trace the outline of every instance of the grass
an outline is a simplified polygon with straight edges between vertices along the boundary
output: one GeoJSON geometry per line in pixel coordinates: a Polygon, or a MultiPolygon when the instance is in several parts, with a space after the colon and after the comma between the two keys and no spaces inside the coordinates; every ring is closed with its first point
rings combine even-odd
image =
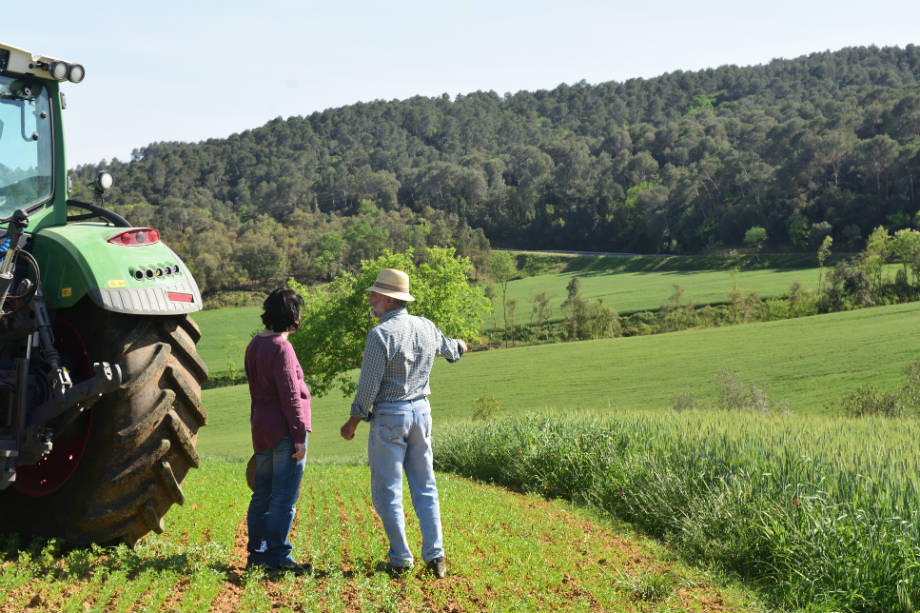
{"type": "MultiPolygon", "coordinates": [[[[635,258],[577,258],[561,270],[518,279],[509,282],[507,299],[517,301],[515,325],[530,323],[536,295],[543,293],[549,298],[548,322],[562,320],[561,304],[567,298],[567,286],[573,278],[579,277],[581,298],[600,300],[622,315],[642,311],[653,311],[668,303],[676,291],[675,283],[684,290],[678,304],[699,306],[729,302],[727,295],[736,286],[745,294],[756,292],[762,299],[786,296],[794,283],[799,283],[803,291],[816,291],[821,270],[816,266],[801,267],[801,257],[764,257],[764,266],[727,267],[713,268],[711,258],[685,256],[681,257],[651,258],[646,256],[635,258]]],[[[504,327],[500,289],[495,287],[494,313],[486,318],[485,327],[495,329],[504,327]]],[[[885,268],[886,274],[893,277],[900,265],[889,264],[885,268]]],[[[825,265],[824,276],[833,269],[833,265],[825,265]]]]}
{"type": "Polygon", "coordinates": [[[551,410],[658,409],[668,408],[676,394],[688,392],[703,398],[717,396],[716,373],[724,369],[736,373],[740,379],[765,385],[772,396],[786,398],[792,411],[804,413],[822,412],[828,403],[838,400],[843,393],[865,383],[894,388],[907,361],[917,358],[920,329],[916,325],[920,304],[908,304],[757,324],[693,330],[667,334],[528,347],[471,354],[455,365],[437,363],[432,382],[435,406],[468,414],[476,398],[486,392],[496,397],[503,413],[547,409],[551,410]]]}
{"type": "Polygon", "coordinates": [[[252,336],[263,328],[260,319],[261,307],[230,307],[194,313],[192,317],[199,327],[202,334],[198,347],[198,352],[213,374],[233,370],[242,371],[245,350],[252,336]]]}
{"type": "MultiPolygon", "coordinates": [[[[414,575],[397,581],[373,570],[386,553],[386,542],[369,500],[367,467],[355,465],[366,455],[362,436],[348,443],[337,435],[352,400],[336,394],[314,399],[308,470],[292,537],[297,553],[321,571],[312,578],[244,571],[247,492],[241,473],[251,452],[247,386],[208,389],[203,398],[211,419],[198,438],[204,465],[185,481],[187,503],[167,514],[165,534],[148,536],[134,549],[64,548],[57,542],[0,535],[0,611],[461,610],[765,610],[758,598],[676,560],[672,550],[629,532],[622,520],[666,542],[685,557],[744,575],[769,597],[769,605],[796,610],[913,610],[919,605],[916,498],[920,490],[916,422],[873,419],[853,421],[823,415],[847,392],[866,384],[893,390],[908,359],[917,359],[919,303],[775,322],[467,354],[457,365],[438,361],[432,375],[436,455],[443,468],[505,484],[522,495],[442,472],[439,476],[450,575],[439,583],[414,575]],[[668,412],[678,395],[713,402],[719,394],[716,373],[728,371],[786,401],[793,414],[774,416],[721,412],[668,412]],[[477,398],[493,396],[506,420],[472,423],[477,398]]],[[[204,335],[199,349],[213,371],[239,358],[258,322],[258,308],[207,311],[196,315],[204,335]]],[[[419,543],[418,526],[409,512],[409,542],[419,543]]]]}
{"type": "MultiPolygon", "coordinates": [[[[765,388],[772,399],[784,399],[795,414],[824,413],[848,392],[868,383],[885,390],[897,388],[907,361],[918,358],[920,343],[920,302],[765,323],[692,330],[668,334],[526,347],[468,354],[456,365],[437,360],[432,375],[432,403],[436,427],[471,419],[477,399],[485,394],[494,396],[500,406],[498,416],[534,411],[563,412],[573,411],[658,410],[670,408],[679,394],[691,394],[695,399],[715,401],[719,393],[717,373],[729,370],[742,380],[765,388]]],[[[249,411],[248,389],[246,385],[206,390],[202,395],[211,423],[200,432],[199,447],[203,454],[244,459],[251,453],[248,425],[249,411]]],[[[313,401],[313,433],[310,438],[310,457],[332,459],[364,455],[363,443],[342,441],[337,432],[348,416],[351,399],[334,393],[313,401]]]]}
{"type": "MultiPolygon", "coordinates": [[[[818,279],[818,268],[782,270],[773,269],[734,271],[729,270],[707,271],[694,270],[645,272],[571,271],[529,277],[512,281],[508,286],[508,299],[517,301],[515,324],[529,323],[536,295],[544,292],[550,300],[549,321],[562,319],[561,305],[567,296],[567,286],[573,278],[579,277],[581,297],[601,300],[621,314],[657,309],[667,303],[675,291],[674,284],[679,284],[684,291],[680,304],[686,305],[691,300],[697,305],[721,303],[728,301],[726,297],[736,284],[745,294],[755,291],[763,298],[785,295],[793,283],[799,282],[805,290],[816,289],[818,279]]],[[[500,289],[496,288],[495,308],[494,315],[487,318],[486,324],[495,328],[503,327],[500,289]]]]}
{"type": "MultiPolygon", "coordinates": [[[[244,518],[248,499],[241,463],[208,459],[186,481],[187,504],[169,513],[164,534],[148,536],[135,547],[64,549],[58,542],[39,539],[23,543],[14,535],[0,535],[0,611],[235,611],[364,610],[495,611],[528,610],[591,611],[601,610],[646,611],[764,610],[755,598],[738,588],[674,560],[664,548],[592,512],[533,496],[516,494],[449,475],[439,476],[448,573],[444,580],[433,580],[416,572],[398,580],[374,570],[384,558],[388,544],[371,505],[367,467],[308,465],[291,537],[297,557],[312,562],[317,574],[303,577],[244,570],[246,535],[244,518]],[[632,583],[614,580],[623,575],[654,587],[654,592],[638,590],[632,583]],[[667,577],[665,582],[648,578],[667,577]]],[[[411,544],[421,542],[417,522],[410,512],[406,528],[411,544]]]]}
{"type": "MultiPolygon", "coordinates": [[[[820,271],[816,268],[802,268],[803,258],[798,256],[763,256],[763,267],[753,266],[751,256],[736,258],[692,256],[618,258],[604,257],[570,257],[560,270],[512,281],[508,287],[508,298],[517,300],[516,325],[530,321],[535,296],[542,292],[550,298],[549,320],[561,320],[561,304],[566,298],[566,286],[573,277],[579,276],[582,297],[602,300],[622,314],[643,310],[654,310],[666,303],[675,290],[674,283],[679,283],[685,291],[680,304],[687,304],[691,298],[697,305],[725,302],[728,294],[736,284],[746,293],[755,291],[763,298],[786,294],[792,282],[801,282],[804,289],[815,289],[820,271]],[[729,266],[736,259],[739,269],[729,266]]],[[[202,330],[202,339],[198,346],[199,353],[214,374],[243,369],[243,354],[252,334],[260,329],[260,307],[230,307],[200,312],[192,315],[202,330]]],[[[497,310],[484,321],[485,328],[501,328],[503,320],[499,295],[494,301],[497,310]]]]}
{"type": "MultiPolygon", "coordinates": [[[[549,320],[561,320],[561,304],[566,298],[566,286],[574,276],[579,276],[583,298],[601,299],[622,314],[642,310],[654,310],[665,304],[674,292],[673,283],[679,283],[686,290],[680,304],[686,304],[691,297],[697,305],[723,302],[736,282],[745,292],[756,291],[764,298],[786,294],[794,281],[801,281],[804,289],[813,289],[817,284],[818,269],[802,270],[758,270],[737,272],[722,271],[590,272],[586,274],[582,271],[547,274],[516,280],[509,283],[508,299],[517,301],[516,324],[529,322],[535,295],[544,292],[550,299],[549,320]]],[[[259,307],[232,307],[196,313],[193,317],[203,331],[198,351],[214,373],[242,369],[245,349],[253,333],[261,329],[259,307]]],[[[486,328],[502,327],[503,317],[499,296],[494,300],[495,310],[484,322],[486,328]]]]}
{"type": "MultiPolygon", "coordinates": [[[[472,353],[453,366],[438,360],[432,375],[436,455],[443,468],[529,492],[566,498],[604,510],[673,545],[684,556],[739,573],[758,586],[774,606],[796,610],[916,610],[920,604],[920,582],[915,578],[920,562],[920,518],[914,508],[920,490],[917,422],[910,420],[847,420],[834,415],[843,395],[867,384],[887,391],[898,387],[906,362],[918,359],[920,304],[914,303],[780,321],[663,334],[472,353]],[[693,398],[695,406],[714,404],[720,393],[717,374],[725,372],[767,391],[771,401],[782,399],[792,414],[767,416],[751,413],[667,411],[679,399],[693,398]],[[472,423],[475,406],[485,397],[495,397],[504,426],[524,432],[513,446],[489,437],[493,423],[472,423]],[[474,458],[454,463],[451,455],[474,458]]],[[[200,451],[205,455],[244,459],[250,454],[247,389],[239,386],[205,391],[204,398],[212,423],[200,433],[200,451]]],[[[605,577],[626,601],[654,611],[675,608],[669,599],[684,590],[685,577],[661,566],[630,569],[605,577]]],[[[337,434],[351,400],[334,394],[314,400],[310,457],[322,463],[363,457],[364,443],[342,441],[337,434]]],[[[368,583],[360,589],[359,608],[398,609],[422,601],[425,608],[475,608],[477,601],[413,595],[401,601],[382,585],[368,583]]],[[[559,602],[543,595],[556,584],[521,578],[521,585],[532,593],[504,603],[509,608],[556,608],[559,602]]],[[[331,578],[313,602],[336,607],[328,595],[342,592],[344,578],[331,578]]],[[[331,560],[351,546],[328,536],[331,560]]],[[[488,559],[499,554],[480,545],[470,556],[488,559]]],[[[263,595],[252,607],[273,606],[263,595]]],[[[456,588],[468,599],[471,587],[456,588]]]]}
{"type": "MultiPolygon", "coordinates": [[[[453,428],[438,439],[436,458],[438,467],[524,491],[573,500],[596,507],[663,539],[689,557],[741,574],[763,589],[773,604],[787,610],[915,611],[920,603],[920,548],[920,513],[915,504],[920,491],[919,421],[876,418],[853,419],[720,411],[670,413],[661,411],[575,418],[537,415],[453,428]]],[[[662,589],[661,581],[633,581],[631,589],[652,593],[662,589]]]]}

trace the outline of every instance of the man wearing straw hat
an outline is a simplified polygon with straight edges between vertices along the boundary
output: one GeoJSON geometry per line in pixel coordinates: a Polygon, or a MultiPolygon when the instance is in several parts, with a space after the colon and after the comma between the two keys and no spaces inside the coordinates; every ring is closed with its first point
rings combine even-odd
{"type": "Polygon", "coordinates": [[[394,574],[408,572],[413,566],[413,557],[406,538],[402,499],[402,474],[405,470],[422,536],[422,557],[426,564],[426,570],[441,579],[446,573],[438,495],[433,468],[429,378],[434,358],[441,355],[451,362],[457,361],[468,348],[463,340],[447,338],[430,320],[409,314],[404,307],[414,299],[409,293],[409,277],[404,271],[383,268],[379,273],[374,284],[366,289],[372,314],[380,323],[368,332],[355,400],[351,406],[351,417],[341,428],[342,438],[352,440],[359,422],[370,422],[368,453],[371,476],[372,501],[385,529],[390,545],[386,570],[394,574]]]}

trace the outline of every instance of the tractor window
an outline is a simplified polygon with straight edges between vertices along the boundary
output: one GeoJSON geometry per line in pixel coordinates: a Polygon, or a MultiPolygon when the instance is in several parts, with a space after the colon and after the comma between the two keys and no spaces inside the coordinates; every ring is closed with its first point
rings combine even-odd
{"type": "Polygon", "coordinates": [[[0,217],[7,217],[17,209],[27,210],[33,206],[50,198],[52,183],[52,162],[51,111],[48,91],[39,81],[0,75],[0,217]]]}

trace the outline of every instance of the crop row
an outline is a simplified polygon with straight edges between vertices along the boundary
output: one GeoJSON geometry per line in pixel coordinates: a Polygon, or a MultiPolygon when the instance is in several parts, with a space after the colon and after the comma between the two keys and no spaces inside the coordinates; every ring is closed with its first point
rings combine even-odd
{"type": "Polygon", "coordinates": [[[761,587],[776,606],[795,610],[914,611],[920,604],[920,514],[916,504],[920,490],[920,455],[917,444],[920,427],[916,420],[848,419],[710,411],[586,417],[525,416],[455,428],[439,435],[435,456],[439,468],[524,491],[568,499],[599,508],[677,546],[685,555],[737,572],[761,587]]]}
{"type": "MultiPolygon", "coordinates": [[[[207,460],[186,481],[187,504],[169,513],[164,534],[148,536],[134,547],[67,549],[55,540],[24,540],[14,535],[0,535],[0,611],[229,611],[564,610],[646,610],[651,606],[682,610],[704,610],[709,602],[730,603],[733,609],[752,607],[750,598],[709,585],[707,578],[672,561],[663,560],[656,545],[639,540],[625,541],[595,519],[570,506],[480,485],[447,474],[439,478],[449,576],[436,581],[419,571],[405,578],[392,578],[375,568],[386,557],[387,543],[369,498],[369,475],[366,467],[308,464],[292,535],[295,556],[312,563],[317,572],[312,576],[245,571],[246,541],[245,515],[248,499],[240,462],[207,460]]],[[[421,536],[407,496],[407,534],[417,548],[421,536]]]]}

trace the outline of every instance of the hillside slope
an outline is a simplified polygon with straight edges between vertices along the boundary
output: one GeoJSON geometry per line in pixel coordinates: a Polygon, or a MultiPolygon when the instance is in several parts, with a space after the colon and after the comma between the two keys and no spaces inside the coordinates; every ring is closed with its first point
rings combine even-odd
{"type": "Polygon", "coordinates": [[[489,243],[520,248],[689,253],[720,246],[741,247],[748,230],[775,247],[813,250],[829,235],[838,249],[858,250],[874,227],[902,228],[917,223],[920,119],[920,46],[850,48],[749,67],[732,66],[593,85],[583,83],[503,96],[492,92],[364,103],[271,122],[230,137],[198,143],[154,143],[135,151],[132,160],[78,168],[77,198],[93,199],[89,184],[103,165],[116,175],[116,187],[105,201],[137,224],[156,225],[211,290],[236,288],[294,276],[307,283],[327,278],[388,246],[397,249],[423,244],[451,245],[476,258],[489,243]]]}

